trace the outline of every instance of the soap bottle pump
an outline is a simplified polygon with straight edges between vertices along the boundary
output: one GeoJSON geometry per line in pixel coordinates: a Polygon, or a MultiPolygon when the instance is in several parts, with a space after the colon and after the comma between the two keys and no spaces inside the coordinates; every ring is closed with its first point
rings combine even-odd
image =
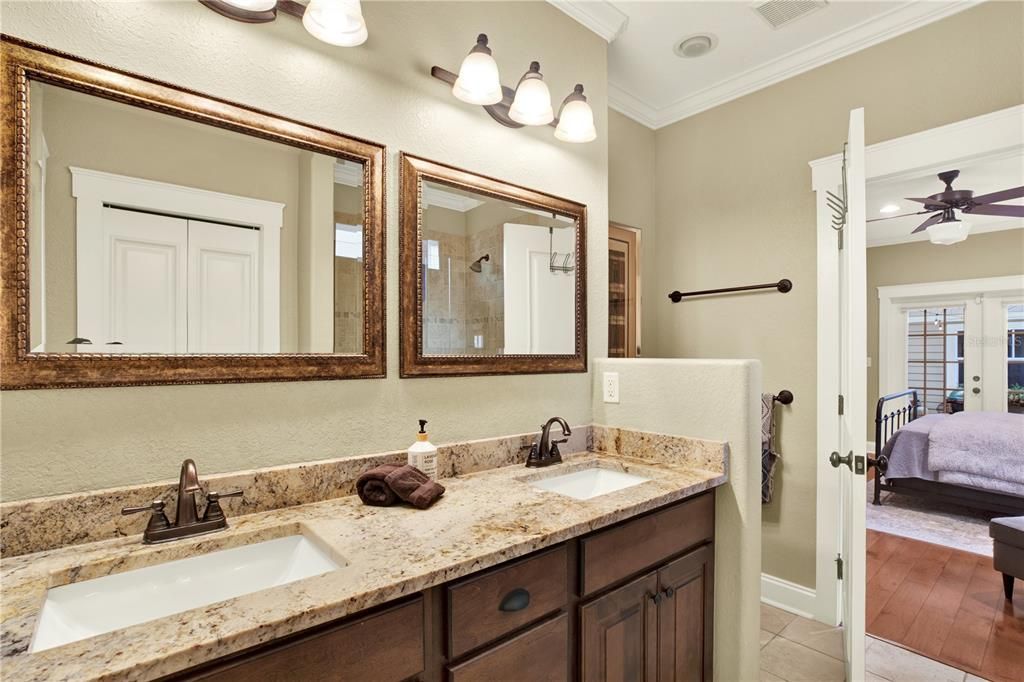
{"type": "Polygon", "coordinates": [[[437,448],[429,442],[427,433],[425,429],[428,420],[419,419],[420,430],[417,434],[417,441],[408,449],[408,458],[407,463],[417,468],[432,479],[436,479],[437,473],[437,448]]]}

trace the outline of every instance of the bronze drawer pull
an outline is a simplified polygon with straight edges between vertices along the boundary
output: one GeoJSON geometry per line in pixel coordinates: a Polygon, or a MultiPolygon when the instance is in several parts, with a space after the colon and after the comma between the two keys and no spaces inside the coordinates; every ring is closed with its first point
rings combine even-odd
{"type": "Polygon", "coordinates": [[[504,596],[498,610],[505,612],[514,612],[522,610],[528,607],[530,602],[530,594],[526,589],[520,588],[516,588],[504,596]]]}
{"type": "Polygon", "coordinates": [[[675,592],[673,587],[669,586],[670,587],[667,587],[663,590],[664,596],[668,598],[672,598],[675,592]]]}
{"type": "Polygon", "coordinates": [[[659,604],[662,598],[662,594],[659,592],[652,593],[648,592],[647,597],[655,604],[659,604]]]}

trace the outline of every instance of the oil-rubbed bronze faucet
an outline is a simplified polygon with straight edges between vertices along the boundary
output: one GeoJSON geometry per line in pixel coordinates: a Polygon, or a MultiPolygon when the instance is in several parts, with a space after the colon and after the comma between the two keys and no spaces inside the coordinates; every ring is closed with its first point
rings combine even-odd
{"type": "Polygon", "coordinates": [[[567,442],[572,432],[566,421],[560,417],[552,417],[542,427],[539,442],[535,441],[532,445],[526,463],[526,467],[544,467],[563,462],[557,445],[567,442]],[[550,430],[553,423],[558,423],[564,437],[557,440],[550,440],[550,430]]]}
{"type": "Polygon", "coordinates": [[[172,525],[164,512],[165,502],[158,499],[146,506],[122,508],[122,515],[151,511],[151,516],[143,535],[143,543],[154,544],[208,533],[227,528],[226,518],[218,500],[228,497],[240,497],[244,492],[240,490],[226,493],[209,492],[206,497],[206,507],[200,519],[194,494],[201,491],[196,465],[193,460],[187,458],[182,464],[179,479],[175,521],[172,525]]]}

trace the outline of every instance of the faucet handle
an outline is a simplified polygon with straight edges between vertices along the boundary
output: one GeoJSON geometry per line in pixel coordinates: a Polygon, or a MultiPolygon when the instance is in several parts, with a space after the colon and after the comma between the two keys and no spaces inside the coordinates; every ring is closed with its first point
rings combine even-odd
{"type": "Polygon", "coordinates": [[[162,499],[156,499],[149,504],[144,506],[132,507],[124,507],[121,511],[122,515],[127,515],[149,511],[152,512],[146,529],[147,533],[156,530],[161,530],[170,527],[170,523],[164,511],[165,503],[162,499]]]}
{"type": "Polygon", "coordinates": [[[207,493],[207,505],[203,515],[203,521],[214,521],[226,519],[219,502],[220,499],[234,497],[243,497],[243,489],[224,493],[214,492],[207,493]]]}

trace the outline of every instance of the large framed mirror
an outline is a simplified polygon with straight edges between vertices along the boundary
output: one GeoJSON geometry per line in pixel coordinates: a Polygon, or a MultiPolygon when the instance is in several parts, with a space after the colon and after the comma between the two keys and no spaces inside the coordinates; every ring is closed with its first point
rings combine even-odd
{"type": "Polygon", "coordinates": [[[339,379],[385,376],[384,193],[384,146],[47,50],[6,36],[2,38],[2,128],[3,144],[0,323],[2,334],[0,383],[4,389],[339,379]]]}
{"type": "Polygon", "coordinates": [[[402,377],[463,375],[586,372],[586,207],[578,203],[403,153],[401,159],[401,373],[402,377]]]}

